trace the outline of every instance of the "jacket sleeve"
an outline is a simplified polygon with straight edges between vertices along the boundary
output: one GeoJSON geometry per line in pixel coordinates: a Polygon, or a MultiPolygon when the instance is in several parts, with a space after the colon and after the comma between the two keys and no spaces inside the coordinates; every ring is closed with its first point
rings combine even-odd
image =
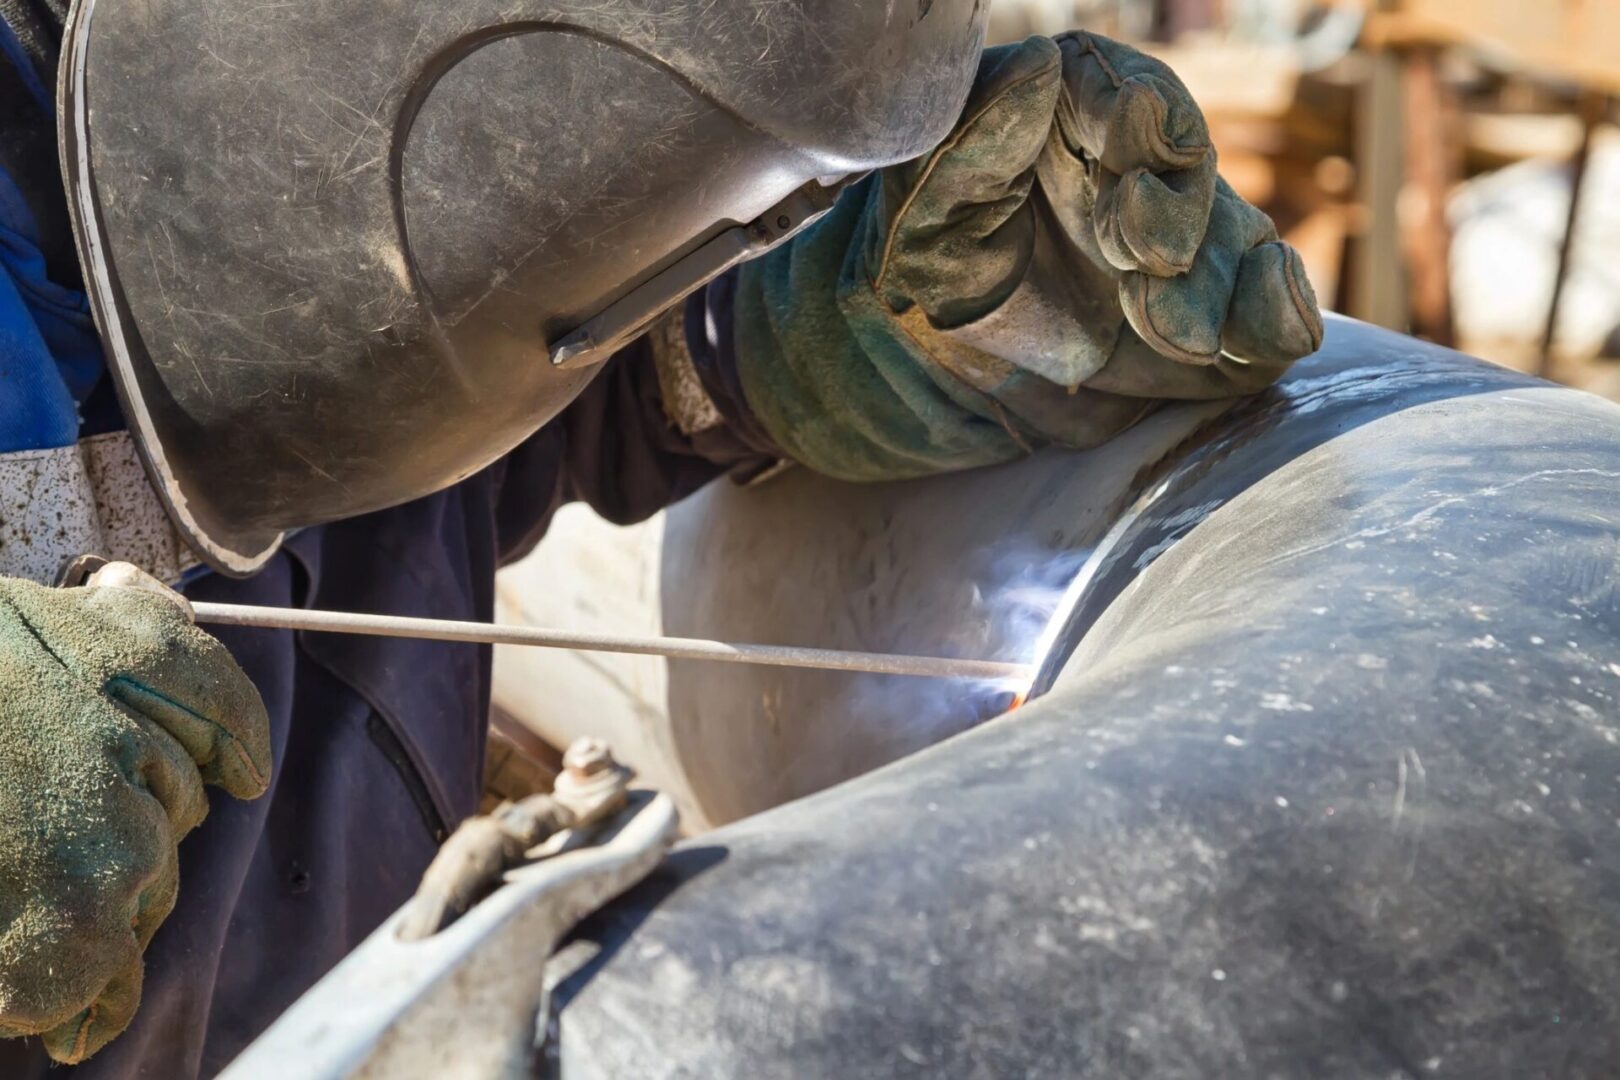
{"type": "Polygon", "coordinates": [[[621,525],[640,521],[687,496],[712,479],[727,473],[743,481],[773,466],[782,456],[744,406],[729,356],[731,279],[726,277],[702,290],[648,333],[613,356],[569,408],[495,465],[497,532],[503,562],[522,557],[540,540],[558,508],[582,500],[605,519],[621,525]]]}

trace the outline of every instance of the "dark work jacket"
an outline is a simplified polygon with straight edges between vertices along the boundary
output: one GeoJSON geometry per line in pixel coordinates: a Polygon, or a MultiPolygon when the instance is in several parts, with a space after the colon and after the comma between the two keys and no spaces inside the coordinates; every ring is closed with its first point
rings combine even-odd
{"type": "MultiPolygon", "coordinates": [[[[444,836],[478,804],[490,691],[490,649],[462,644],[231,628],[217,631],[262,693],[271,721],[275,769],[269,793],[250,803],[213,793],[209,818],[180,844],[181,886],[177,907],[150,943],[141,1008],[127,1031],[81,1067],[50,1070],[52,1078],[188,1077],[213,1075],[407,898],[444,836]]],[[[206,575],[186,589],[196,599],[473,620],[492,619],[495,569],[535,544],[560,504],[584,499],[610,520],[629,522],[649,515],[732,467],[753,468],[766,459],[717,341],[729,341],[729,281],[688,305],[689,343],[730,425],[704,434],[700,451],[666,419],[647,345],[640,341],[617,356],[566,412],[503,459],[454,488],[401,507],[302,532],[261,572],[247,581],[206,575]]],[[[76,275],[60,192],[49,138],[0,106],[0,162],[33,199],[55,279],[76,275]]],[[[0,1041],[0,1079],[45,1076],[50,1064],[36,1040],[0,1041]]],[[[0,17],[15,25],[33,3],[50,31],[53,0],[0,0],[0,17]]]]}
{"type": "MultiPolygon", "coordinates": [[[[50,1076],[181,1078],[214,1074],[408,897],[446,832],[477,807],[490,692],[490,651],[487,646],[220,627],[218,633],[258,687],[270,714],[275,768],[270,792],[249,804],[214,793],[210,815],[180,846],[181,888],[177,906],[148,948],[142,1006],[129,1030],[85,1064],[50,1076]]],[[[536,542],[557,506],[581,497],[617,521],[644,517],[722,472],[725,466],[696,455],[663,418],[649,361],[639,345],[619,356],[561,418],[492,467],[445,492],[390,510],[302,532],[259,575],[244,581],[210,574],[186,589],[193,599],[481,620],[492,619],[496,567],[536,542]]],[[[0,1078],[43,1076],[48,1062],[36,1040],[0,1042],[0,1078]]]]}

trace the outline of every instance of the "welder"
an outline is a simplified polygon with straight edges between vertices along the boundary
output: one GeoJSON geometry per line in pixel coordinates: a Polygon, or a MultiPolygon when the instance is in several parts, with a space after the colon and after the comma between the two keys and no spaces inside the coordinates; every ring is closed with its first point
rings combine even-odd
{"type": "Polygon", "coordinates": [[[1259,391],[1321,342],[1322,324],[1297,254],[1219,178],[1206,124],[1181,83],[1156,60],[1083,31],[984,51],[982,3],[607,3],[230,5],[164,0],[0,0],[0,839],[0,1034],[0,1074],[24,1078],[65,1062],[92,1076],[212,1074],[406,898],[446,832],[477,806],[489,693],[489,650],[468,645],[232,628],[210,637],[153,590],[53,587],[58,566],[86,551],[134,563],[195,599],[489,620],[496,566],[532,548],[559,505],[580,499],[614,522],[642,519],[722,474],[749,483],[790,462],[857,482],[904,478],[1007,461],[1046,445],[1095,446],[1168,401],[1259,391]]]}

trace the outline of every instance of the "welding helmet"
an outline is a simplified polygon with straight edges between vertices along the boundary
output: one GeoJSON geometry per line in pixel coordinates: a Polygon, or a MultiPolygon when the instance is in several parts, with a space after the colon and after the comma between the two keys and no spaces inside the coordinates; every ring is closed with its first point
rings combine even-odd
{"type": "Polygon", "coordinates": [[[241,4],[223,0],[78,0],[62,56],[61,132],[64,169],[89,291],[124,410],[159,494],[196,552],[227,574],[255,571],[291,530],[404,502],[452,484],[499,458],[567,405],[610,353],[704,281],[790,235],[827,208],[847,178],[924,153],[946,134],[963,104],[982,43],[985,0],[455,0],[327,0],[319,3],[241,4]]]}

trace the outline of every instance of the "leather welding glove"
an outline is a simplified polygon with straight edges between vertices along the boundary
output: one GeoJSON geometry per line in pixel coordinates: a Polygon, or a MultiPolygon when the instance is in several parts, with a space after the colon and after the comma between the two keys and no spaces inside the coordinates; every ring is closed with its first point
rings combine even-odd
{"type": "Polygon", "coordinates": [[[768,432],[790,456],[821,471],[855,480],[890,479],[1008,460],[1047,442],[1087,448],[1107,440],[1166,400],[1220,398],[1258,391],[1322,342],[1323,323],[1297,253],[1279,240],[1272,222],[1220,181],[1205,119],[1183,85],[1166,66],[1124,45],[1081,32],[986,50],[960,122],[935,152],[862,181],[814,228],[740,271],[733,338],[744,396],[768,432]]]}
{"type": "Polygon", "coordinates": [[[254,687],[221,644],[192,625],[179,597],[128,587],[53,589],[16,579],[0,579],[0,1036],[41,1035],[51,1057],[64,1064],[83,1061],[127,1027],[140,1001],[144,949],[177,900],[177,843],[208,813],[204,785],[213,784],[242,799],[265,792],[271,768],[267,715],[254,687]]]}

